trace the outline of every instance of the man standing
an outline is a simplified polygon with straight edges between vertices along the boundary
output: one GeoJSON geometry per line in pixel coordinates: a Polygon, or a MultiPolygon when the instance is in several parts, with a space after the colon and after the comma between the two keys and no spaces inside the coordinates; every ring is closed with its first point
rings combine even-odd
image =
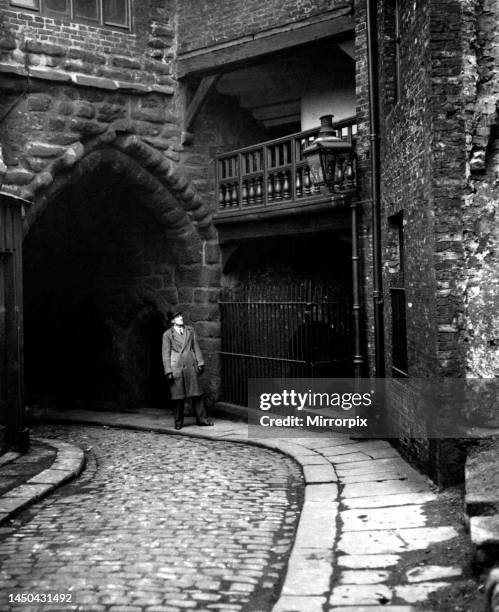
{"type": "Polygon", "coordinates": [[[214,424],[207,419],[202,394],[202,390],[197,376],[204,371],[204,360],[198,344],[194,329],[189,326],[185,326],[181,310],[173,313],[168,313],[171,326],[163,335],[162,346],[162,356],[165,374],[171,386],[171,396],[174,414],[175,430],[183,428],[184,412],[184,402],[186,398],[191,398],[197,424],[201,426],[210,426],[214,424]]]}

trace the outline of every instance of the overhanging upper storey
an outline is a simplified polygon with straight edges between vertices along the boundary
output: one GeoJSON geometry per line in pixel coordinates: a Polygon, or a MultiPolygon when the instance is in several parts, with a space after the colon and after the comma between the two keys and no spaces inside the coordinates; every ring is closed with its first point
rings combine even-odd
{"type": "Polygon", "coordinates": [[[299,21],[268,29],[263,28],[251,34],[230,40],[184,51],[180,48],[177,60],[177,76],[181,79],[229,71],[246,64],[261,60],[267,56],[286,53],[293,48],[334,37],[340,45],[342,40],[353,38],[354,26],[354,17],[348,2],[343,7],[332,11],[328,11],[313,18],[299,21]]]}

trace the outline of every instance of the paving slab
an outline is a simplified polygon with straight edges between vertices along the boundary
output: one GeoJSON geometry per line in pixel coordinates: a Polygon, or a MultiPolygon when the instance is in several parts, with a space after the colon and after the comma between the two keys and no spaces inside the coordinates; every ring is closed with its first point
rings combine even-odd
{"type": "Polygon", "coordinates": [[[4,497],[8,498],[13,497],[25,497],[27,496],[36,499],[42,496],[52,490],[52,484],[24,484],[17,487],[6,493],[4,497]]]}
{"type": "Polygon", "coordinates": [[[27,481],[27,484],[57,484],[67,480],[73,476],[72,471],[66,470],[55,470],[50,468],[41,472],[41,473],[27,481]]]}
{"type": "Polygon", "coordinates": [[[372,461],[368,456],[364,454],[359,452],[345,454],[334,456],[329,457],[330,461],[336,466],[345,463],[357,462],[362,463],[366,461],[372,461]]]}
{"type": "Polygon", "coordinates": [[[431,492],[419,492],[421,493],[394,494],[379,496],[360,497],[345,499],[343,501],[344,506],[349,509],[359,508],[394,507],[431,502],[437,500],[437,495],[431,492]]]}
{"type": "Polygon", "coordinates": [[[426,583],[422,583],[407,585],[400,585],[395,587],[395,593],[397,597],[409,603],[423,602],[427,599],[429,594],[439,589],[448,587],[451,584],[447,582],[428,582],[426,583]]]}
{"type": "Polygon", "coordinates": [[[398,457],[397,458],[379,459],[372,459],[371,461],[367,461],[363,463],[355,462],[351,464],[345,463],[338,467],[338,473],[345,474],[358,474],[389,471],[399,470],[403,470],[408,467],[406,462],[402,458],[398,457]]]}
{"type": "Polygon", "coordinates": [[[321,503],[317,502],[304,505],[301,515],[295,539],[295,548],[316,548],[333,550],[334,544],[336,537],[336,521],[338,509],[338,504],[325,501],[321,503]]]}
{"type": "Polygon", "coordinates": [[[339,567],[343,567],[355,569],[382,568],[395,566],[399,563],[401,558],[399,555],[389,554],[379,554],[365,555],[359,554],[361,555],[342,555],[338,556],[337,563],[339,567]]]}
{"type": "Polygon", "coordinates": [[[297,595],[301,596],[308,595],[324,595],[328,592],[333,570],[333,553],[312,548],[308,549],[302,548],[294,548],[288,563],[287,571],[282,591],[282,595],[297,595]]]}
{"type": "Polygon", "coordinates": [[[338,473],[339,480],[344,484],[379,482],[383,482],[393,480],[397,480],[403,482],[427,482],[426,478],[418,474],[410,474],[405,470],[399,470],[397,471],[374,472],[355,475],[347,475],[338,473]]]}
{"type": "Polygon", "coordinates": [[[334,469],[331,465],[305,465],[303,468],[303,473],[306,485],[322,483],[334,483],[338,481],[336,473],[334,469]]]}
{"type": "MultiPolygon", "coordinates": [[[[322,455],[326,457],[336,457],[340,455],[357,453],[361,453],[362,449],[359,443],[357,443],[354,445],[350,444],[333,446],[319,449],[318,448],[318,452],[322,455]]],[[[370,457],[366,455],[364,459],[369,459],[370,457]]]]}
{"type": "Polygon", "coordinates": [[[316,454],[312,455],[293,455],[294,458],[297,458],[302,466],[309,465],[324,465],[331,466],[330,462],[326,458],[316,454]]]}
{"type": "MultiPolygon", "coordinates": [[[[326,601],[326,597],[308,596],[310,597],[288,596],[281,596],[279,600],[271,612],[323,612],[326,601]]],[[[223,608],[216,608],[222,612],[223,612],[223,608]]]]}
{"type": "Polygon", "coordinates": [[[339,579],[340,584],[374,584],[386,582],[391,577],[391,572],[386,570],[362,570],[346,570],[341,572],[339,579]]]}
{"type": "Polygon", "coordinates": [[[342,585],[334,587],[329,601],[330,606],[341,606],[384,605],[390,602],[392,598],[392,589],[385,585],[379,584],[371,585],[342,585]]]}
{"type": "Polygon", "coordinates": [[[425,482],[391,481],[385,482],[376,482],[370,483],[368,487],[363,483],[347,484],[343,490],[342,495],[345,499],[359,497],[376,496],[380,496],[396,494],[403,494],[428,492],[430,486],[425,482]]]}
{"type": "Polygon", "coordinates": [[[463,573],[461,567],[449,566],[427,565],[423,565],[411,569],[406,572],[406,577],[409,583],[415,583],[436,580],[440,580],[446,578],[450,578],[459,576],[463,573]]]}
{"type": "Polygon", "coordinates": [[[364,554],[387,554],[426,549],[430,544],[450,540],[458,535],[454,527],[441,526],[443,527],[432,527],[408,529],[388,530],[364,531],[361,538],[358,532],[346,532],[342,534],[337,545],[337,550],[349,555],[364,554]]]}
{"type": "Polygon", "coordinates": [[[333,503],[337,501],[338,497],[338,483],[326,483],[324,484],[309,484],[305,489],[305,504],[312,503],[325,503],[323,502],[333,503]]]}
{"type": "Polygon", "coordinates": [[[356,509],[341,511],[340,516],[342,523],[342,529],[344,532],[353,531],[369,531],[379,529],[399,529],[417,527],[425,527],[427,520],[422,505],[409,505],[404,507],[402,512],[400,507],[368,509],[356,509]]]}

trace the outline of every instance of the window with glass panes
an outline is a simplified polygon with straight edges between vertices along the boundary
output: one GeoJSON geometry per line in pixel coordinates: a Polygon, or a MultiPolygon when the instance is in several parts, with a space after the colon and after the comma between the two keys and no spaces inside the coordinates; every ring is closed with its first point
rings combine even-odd
{"type": "Polygon", "coordinates": [[[10,6],[33,10],[51,18],[67,20],[95,25],[102,25],[112,27],[130,29],[130,8],[131,0],[10,0],[10,6]]]}

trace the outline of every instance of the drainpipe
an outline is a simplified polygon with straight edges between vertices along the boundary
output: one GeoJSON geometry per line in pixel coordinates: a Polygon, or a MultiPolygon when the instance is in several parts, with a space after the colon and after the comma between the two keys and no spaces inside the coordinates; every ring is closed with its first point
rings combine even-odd
{"type": "Polygon", "coordinates": [[[370,136],[371,184],[373,250],[373,292],[375,343],[375,356],[376,378],[384,378],[385,374],[384,327],[381,246],[380,182],[379,114],[378,73],[377,28],[377,4],[375,0],[366,0],[367,16],[367,42],[370,136]]]}

